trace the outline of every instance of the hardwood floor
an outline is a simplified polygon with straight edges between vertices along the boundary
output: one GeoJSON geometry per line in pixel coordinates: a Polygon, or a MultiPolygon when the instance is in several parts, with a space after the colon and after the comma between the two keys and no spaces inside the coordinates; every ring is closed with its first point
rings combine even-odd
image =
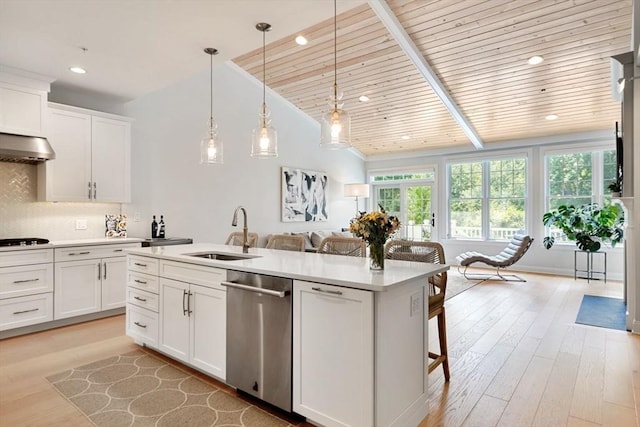
{"type": "MultiPolygon", "coordinates": [[[[621,283],[612,282],[606,284],[554,276],[522,274],[527,283],[484,282],[448,300],[446,304],[451,376],[449,384],[443,381],[442,368],[429,375],[431,407],[430,414],[420,426],[481,426],[601,426],[631,427],[640,425],[640,337],[625,332],[580,325],[574,322],[583,294],[621,296],[621,283]]],[[[0,341],[0,426],[91,426],[90,422],[60,396],[44,378],[49,375],[138,348],[124,333],[124,315],[0,341]]],[[[431,337],[436,338],[435,322],[431,322],[431,337]]]]}

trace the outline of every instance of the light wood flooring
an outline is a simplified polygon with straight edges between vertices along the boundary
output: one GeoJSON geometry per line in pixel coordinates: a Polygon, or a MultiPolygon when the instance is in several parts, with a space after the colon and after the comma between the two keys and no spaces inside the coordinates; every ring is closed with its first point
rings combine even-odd
{"type": "MultiPolygon", "coordinates": [[[[451,373],[451,382],[444,383],[441,368],[429,375],[431,407],[430,414],[420,426],[480,426],[601,426],[632,427],[640,425],[640,337],[625,332],[574,324],[583,294],[621,296],[620,282],[601,283],[554,276],[520,274],[529,281],[525,283],[484,282],[448,300],[446,304],[451,373]]],[[[60,396],[44,378],[49,375],[138,348],[124,333],[124,315],[0,341],[0,426],[91,426],[90,422],[60,396]]],[[[436,336],[435,324],[432,320],[431,338],[436,336]]]]}

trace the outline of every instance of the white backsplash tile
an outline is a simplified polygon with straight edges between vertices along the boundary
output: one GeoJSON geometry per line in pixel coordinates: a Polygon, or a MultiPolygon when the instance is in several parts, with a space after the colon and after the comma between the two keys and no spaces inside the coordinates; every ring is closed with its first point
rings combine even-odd
{"type": "Polygon", "coordinates": [[[39,237],[51,240],[63,240],[104,237],[105,231],[105,214],[121,214],[121,204],[113,203],[37,202],[37,166],[17,163],[0,162],[0,238],[23,237],[39,237]],[[87,230],[75,230],[76,219],[87,219],[87,230]]]}

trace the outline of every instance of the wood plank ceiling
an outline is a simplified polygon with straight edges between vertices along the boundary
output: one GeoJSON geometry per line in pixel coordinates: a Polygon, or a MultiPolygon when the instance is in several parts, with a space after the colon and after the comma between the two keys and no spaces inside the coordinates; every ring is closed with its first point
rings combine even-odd
{"type": "MultiPolygon", "coordinates": [[[[620,104],[610,96],[610,56],[630,50],[631,26],[631,0],[462,0],[387,0],[388,6],[487,147],[496,142],[606,129],[611,131],[620,113],[620,104]],[[528,65],[527,59],[538,54],[545,59],[540,65],[528,65]],[[544,118],[553,113],[559,117],[552,121],[544,118]]],[[[337,54],[339,87],[344,93],[344,107],[352,116],[352,144],[366,156],[422,151],[436,148],[469,147],[471,142],[369,5],[365,4],[338,15],[337,54]],[[366,103],[357,100],[362,94],[370,98],[366,103]]],[[[304,47],[293,42],[296,35],[279,35],[276,28],[266,37],[279,39],[266,45],[267,85],[317,121],[327,109],[333,83],[334,51],[333,18],[301,32],[310,42],[304,47]]],[[[262,50],[258,49],[232,60],[262,82],[262,50]]],[[[277,117],[273,117],[274,126],[278,128],[277,117]]]]}

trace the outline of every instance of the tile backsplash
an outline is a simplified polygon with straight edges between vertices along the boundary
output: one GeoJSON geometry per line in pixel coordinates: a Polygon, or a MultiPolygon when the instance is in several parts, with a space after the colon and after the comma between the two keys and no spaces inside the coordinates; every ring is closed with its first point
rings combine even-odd
{"type": "Polygon", "coordinates": [[[37,202],[37,166],[17,163],[0,162],[0,238],[25,237],[39,237],[51,240],[62,240],[105,237],[105,214],[121,214],[121,204],[112,203],[42,202],[37,202]],[[76,220],[86,220],[86,230],[76,230],[76,220]]]}

